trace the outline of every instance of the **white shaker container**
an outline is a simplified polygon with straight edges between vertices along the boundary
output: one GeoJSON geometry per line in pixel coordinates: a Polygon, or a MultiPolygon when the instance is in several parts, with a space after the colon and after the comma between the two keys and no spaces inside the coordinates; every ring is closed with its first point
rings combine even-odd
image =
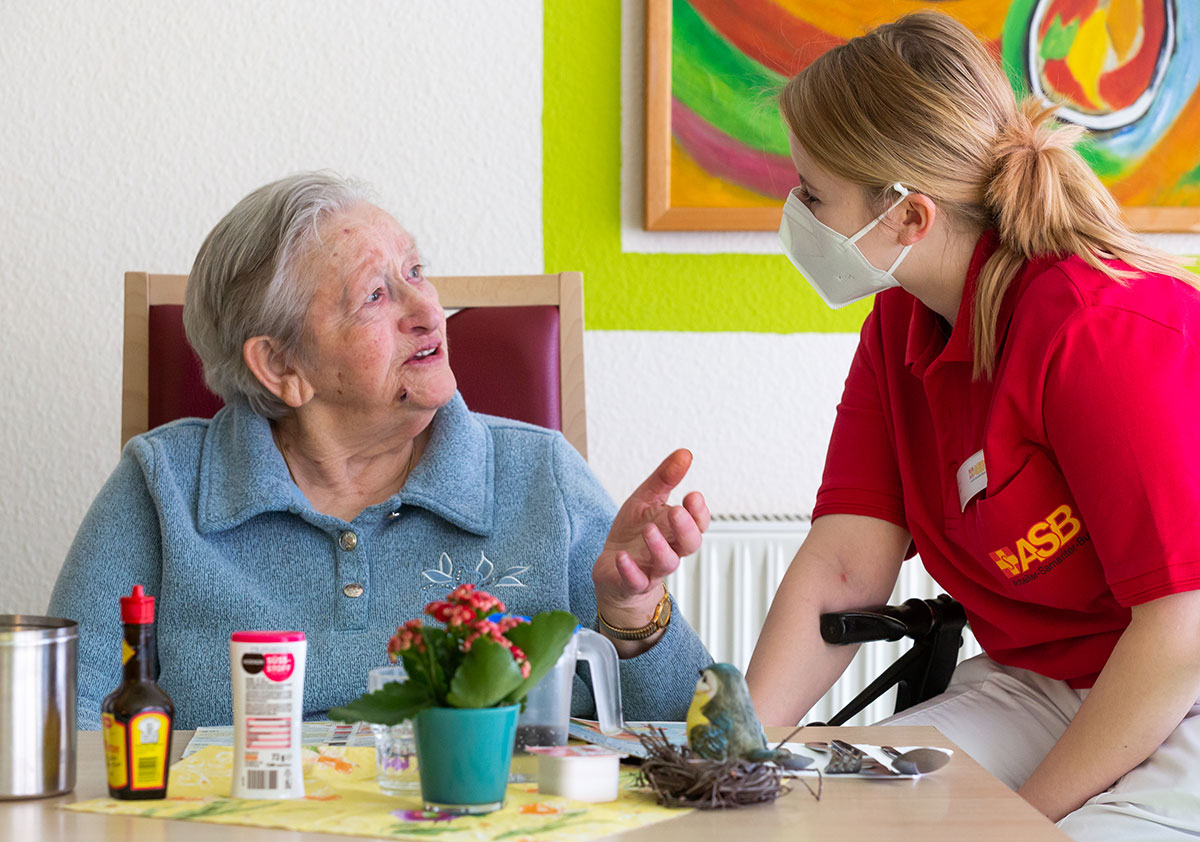
{"type": "Polygon", "coordinates": [[[234,745],[233,797],[253,799],[278,799],[303,798],[301,727],[303,707],[306,640],[303,631],[239,631],[231,635],[230,650],[233,703],[234,745]]]}

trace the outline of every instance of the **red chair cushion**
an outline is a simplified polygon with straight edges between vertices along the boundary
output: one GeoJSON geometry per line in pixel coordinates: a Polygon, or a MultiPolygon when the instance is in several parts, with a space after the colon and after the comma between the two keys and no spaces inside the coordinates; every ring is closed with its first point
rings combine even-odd
{"type": "Polygon", "coordinates": [[[523,421],[556,430],[562,429],[559,358],[559,310],[547,305],[492,308],[468,308],[454,314],[447,320],[447,340],[450,362],[466,404],[474,411],[523,421]]]}
{"type": "MultiPolygon", "coordinates": [[[[447,321],[447,339],[451,363],[465,401],[472,410],[561,430],[561,407],[559,357],[559,312],[553,305],[491,308],[467,308],[452,315],[447,321]]],[[[156,305],[149,308],[149,387],[148,418],[150,429],[181,417],[211,417],[224,403],[204,385],[200,362],[187,342],[183,326],[181,305],[156,305]]]]}
{"type": "Polygon", "coordinates": [[[223,406],[223,401],[208,390],[204,382],[200,362],[186,339],[182,318],[183,305],[156,305],[149,308],[149,321],[148,424],[151,429],[167,422],[184,417],[210,417],[223,406]]]}

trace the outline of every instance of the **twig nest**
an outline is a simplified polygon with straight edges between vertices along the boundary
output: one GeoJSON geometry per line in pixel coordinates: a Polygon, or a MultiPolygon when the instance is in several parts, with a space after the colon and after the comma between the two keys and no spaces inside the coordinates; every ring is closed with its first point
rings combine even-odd
{"type": "Polygon", "coordinates": [[[644,734],[638,737],[649,754],[641,765],[638,782],[649,787],[655,792],[658,803],[664,806],[707,809],[732,808],[770,802],[791,789],[784,783],[782,771],[772,764],[739,760],[716,761],[701,757],[688,747],[671,744],[660,729],[651,734],[644,734]]]}

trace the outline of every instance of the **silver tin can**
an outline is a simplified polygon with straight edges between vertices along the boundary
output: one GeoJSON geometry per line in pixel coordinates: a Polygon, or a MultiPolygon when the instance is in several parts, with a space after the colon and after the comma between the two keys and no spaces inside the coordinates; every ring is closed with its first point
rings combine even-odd
{"type": "Polygon", "coordinates": [[[77,622],[65,619],[31,615],[0,615],[0,800],[55,796],[71,791],[76,781],[77,711],[77,622]]]}

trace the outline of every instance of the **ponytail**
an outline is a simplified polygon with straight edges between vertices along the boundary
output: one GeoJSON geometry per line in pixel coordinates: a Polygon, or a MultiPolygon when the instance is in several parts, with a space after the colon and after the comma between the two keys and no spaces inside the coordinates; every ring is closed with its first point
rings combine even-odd
{"type": "Polygon", "coordinates": [[[999,130],[995,147],[995,168],[986,187],[984,203],[995,223],[1000,245],[983,267],[978,280],[972,317],[975,378],[989,378],[994,374],[996,351],[996,329],[1001,301],[1010,283],[1027,260],[1042,255],[1076,255],[1091,267],[1124,284],[1145,271],[1171,275],[1199,287],[1200,280],[1185,269],[1177,258],[1147,245],[1128,229],[1117,203],[1074,148],[1085,132],[1078,126],[1054,126],[1054,108],[1029,97],[1020,105],[1013,119],[999,130]],[[1114,268],[1104,261],[1116,258],[1134,267],[1133,271],[1114,268]]]}

